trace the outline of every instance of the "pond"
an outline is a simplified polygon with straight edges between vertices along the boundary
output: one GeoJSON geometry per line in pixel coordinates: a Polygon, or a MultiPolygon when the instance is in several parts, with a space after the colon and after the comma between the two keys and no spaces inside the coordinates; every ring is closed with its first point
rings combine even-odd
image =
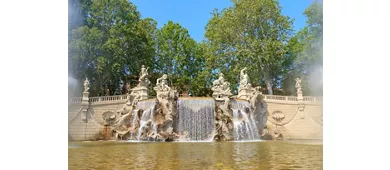
{"type": "Polygon", "coordinates": [[[92,142],[69,142],[68,147],[68,161],[69,169],[111,169],[115,170],[128,169],[228,169],[260,169],[264,170],[271,169],[323,169],[323,148],[322,141],[264,141],[232,142],[134,142],[112,141],[94,141],[92,142]]]}

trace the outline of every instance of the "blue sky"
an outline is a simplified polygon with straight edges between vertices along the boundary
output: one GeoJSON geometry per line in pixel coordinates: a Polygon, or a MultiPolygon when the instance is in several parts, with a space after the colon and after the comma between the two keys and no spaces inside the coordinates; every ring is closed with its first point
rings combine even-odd
{"type": "MultiPolygon", "coordinates": [[[[211,17],[211,13],[214,8],[221,10],[232,5],[232,3],[228,0],[130,0],[130,2],[134,3],[137,7],[141,14],[141,17],[144,18],[149,17],[155,19],[158,23],[158,28],[160,28],[170,20],[171,20],[180,24],[188,30],[190,34],[195,40],[199,42],[203,39],[205,31],[205,27],[208,21],[211,17]]],[[[294,29],[297,30],[305,26],[306,18],[303,14],[304,10],[311,4],[313,0],[279,0],[280,4],[283,8],[282,13],[291,17],[295,19],[294,24],[294,29]]]]}

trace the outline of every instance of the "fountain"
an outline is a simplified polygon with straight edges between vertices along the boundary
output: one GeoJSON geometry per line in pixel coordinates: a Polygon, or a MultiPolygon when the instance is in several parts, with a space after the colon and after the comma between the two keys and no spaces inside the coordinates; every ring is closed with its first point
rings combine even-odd
{"type": "Polygon", "coordinates": [[[215,129],[214,123],[215,119],[214,113],[215,107],[215,103],[213,98],[185,98],[181,99],[179,98],[177,106],[177,111],[178,115],[177,120],[178,120],[177,125],[177,130],[179,134],[186,134],[188,140],[202,141],[203,140],[209,141],[212,137],[212,135],[215,129]]]}
{"type": "Polygon", "coordinates": [[[121,117],[111,126],[117,139],[122,140],[145,141],[246,141],[259,140],[268,118],[267,106],[260,91],[260,87],[253,88],[249,81],[245,68],[241,70],[239,91],[237,97],[233,97],[230,88],[230,83],[225,81],[222,73],[219,74],[219,78],[213,82],[213,97],[178,97],[177,91],[168,86],[168,76],[165,74],[157,80],[156,86],[153,88],[157,94],[156,98],[148,99],[147,91],[147,87],[149,83],[147,69],[142,65],[138,87],[129,90],[126,103],[117,112],[121,117]]]}

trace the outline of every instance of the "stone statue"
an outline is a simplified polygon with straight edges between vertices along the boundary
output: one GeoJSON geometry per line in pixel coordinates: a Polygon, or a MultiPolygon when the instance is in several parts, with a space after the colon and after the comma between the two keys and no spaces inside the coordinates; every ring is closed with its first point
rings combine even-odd
{"type": "Polygon", "coordinates": [[[295,79],[296,83],[295,87],[298,89],[299,88],[301,88],[300,82],[301,84],[301,79],[297,78],[295,79]]]}
{"type": "MultiPolygon", "coordinates": [[[[225,82],[223,73],[219,73],[219,78],[217,80],[213,81],[213,85],[212,90],[214,93],[214,95],[213,96],[218,94],[219,95],[227,96],[231,95],[230,84],[229,82],[225,82]]],[[[221,96],[222,97],[217,97],[219,98],[223,97],[221,96]]]]}
{"type": "Polygon", "coordinates": [[[148,99],[148,87],[150,83],[150,81],[148,79],[148,69],[150,68],[146,68],[144,67],[146,66],[142,65],[141,71],[139,75],[139,82],[137,86],[129,90],[131,91],[129,95],[132,96],[140,95],[139,96],[139,100],[143,100],[148,99]]]}
{"type": "Polygon", "coordinates": [[[302,93],[301,83],[300,85],[301,81],[301,79],[299,78],[297,78],[295,79],[296,83],[295,87],[297,88],[297,93],[302,93]]]}
{"type": "Polygon", "coordinates": [[[90,83],[89,82],[87,78],[86,79],[84,82],[84,90],[85,88],[84,92],[88,92],[90,83]]]}
{"type": "Polygon", "coordinates": [[[215,87],[216,86],[220,86],[224,81],[223,73],[219,73],[219,78],[217,80],[213,81],[213,86],[215,87]]]}
{"type": "Polygon", "coordinates": [[[147,77],[148,77],[148,71],[149,67],[147,68],[146,69],[144,65],[142,65],[139,79],[139,83],[138,86],[147,86],[151,83],[150,82],[147,77]]]}
{"type": "Polygon", "coordinates": [[[250,88],[251,86],[251,84],[249,82],[249,77],[246,70],[248,69],[246,67],[240,71],[240,88],[250,88]]]}
{"type": "Polygon", "coordinates": [[[238,90],[238,93],[237,97],[241,99],[248,100],[250,100],[252,98],[256,91],[256,88],[253,88],[251,84],[250,83],[249,77],[247,73],[247,69],[246,67],[240,71],[240,82],[238,90]]]}
{"type": "Polygon", "coordinates": [[[167,76],[165,73],[163,76],[157,79],[156,84],[155,90],[158,91],[170,91],[170,87],[168,85],[167,76]]]}
{"type": "Polygon", "coordinates": [[[219,73],[219,78],[217,80],[213,81],[213,87],[211,89],[213,92],[213,97],[219,100],[223,101],[225,97],[232,95],[230,87],[230,83],[229,82],[225,82],[223,73],[219,73]]]}
{"type": "Polygon", "coordinates": [[[110,89],[108,87],[106,90],[106,96],[110,96],[110,89]]]}

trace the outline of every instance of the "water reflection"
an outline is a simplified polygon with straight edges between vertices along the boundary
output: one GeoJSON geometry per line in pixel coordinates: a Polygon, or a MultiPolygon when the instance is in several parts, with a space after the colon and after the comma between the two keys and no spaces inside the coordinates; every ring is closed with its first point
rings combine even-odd
{"type": "Polygon", "coordinates": [[[122,142],[93,142],[71,143],[69,147],[69,169],[322,169],[322,144],[313,145],[280,141],[264,141],[262,142],[179,142],[164,143],[144,142],[140,143],[122,142]]]}

